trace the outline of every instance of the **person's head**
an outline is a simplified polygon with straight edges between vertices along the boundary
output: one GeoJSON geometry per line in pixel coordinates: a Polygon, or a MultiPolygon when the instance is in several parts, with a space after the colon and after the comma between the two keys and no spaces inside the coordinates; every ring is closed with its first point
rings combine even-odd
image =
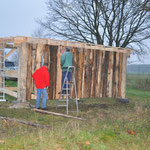
{"type": "Polygon", "coordinates": [[[70,52],[71,48],[70,50],[70,47],[66,47],[66,51],[69,52],[70,52]]]}
{"type": "Polygon", "coordinates": [[[48,68],[48,63],[44,63],[43,67],[44,66],[48,68]]]}

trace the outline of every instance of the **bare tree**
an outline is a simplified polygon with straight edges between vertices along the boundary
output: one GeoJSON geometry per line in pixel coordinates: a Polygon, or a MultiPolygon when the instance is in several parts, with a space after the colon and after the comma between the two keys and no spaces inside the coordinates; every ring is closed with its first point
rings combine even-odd
{"type": "Polygon", "coordinates": [[[146,7],[150,0],[52,0],[54,1],[49,0],[47,4],[48,10],[47,16],[46,16],[45,20],[38,20],[39,24],[46,29],[47,35],[51,35],[58,38],[65,38],[68,40],[72,40],[100,44],[119,47],[126,47],[133,48],[134,45],[138,46],[139,54],[143,51],[143,41],[150,38],[150,21],[149,12],[142,9],[144,5],[146,7]]]}
{"type": "Polygon", "coordinates": [[[37,27],[39,28],[35,29],[31,35],[33,37],[38,37],[42,38],[46,37],[45,32],[44,34],[44,29],[41,27],[37,27]]]}

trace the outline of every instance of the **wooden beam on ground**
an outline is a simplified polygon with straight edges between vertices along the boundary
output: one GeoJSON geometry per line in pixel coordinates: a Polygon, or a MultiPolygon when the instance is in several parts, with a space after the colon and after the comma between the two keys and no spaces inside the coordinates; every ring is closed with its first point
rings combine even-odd
{"type": "Polygon", "coordinates": [[[50,128],[50,126],[48,125],[43,125],[35,123],[29,122],[26,121],[13,118],[5,117],[0,116],[0,119],[5,120],[16,122],[27,125],[40,128],[50,128]]]}
{"type": "Polygon", "coordinates": [[[9,53],[5,55],[5,59],[7,59],[15,50],[16,52],[16,48],[14,48],[10,51],[9,52],[9,53]]]}
{"type": "Polygon", "coordinates": [[[14,97],[17,98],[17,92],[14,92],[10,90],[5,89],[4,91],[2,90],[4,89],[0,89],[0,92],[4,92],[5,92],[5,93],[14,97]]]}
{"type": "Polygon", "coordinates": [[[73,116],[63,114],[52,112],[47,111],[38,109],[33,108],[35,109],[32,109],[32,111],[35,111],[41,113],[48,114],[52,114],[53,115],[65,117],[75,119],[85,121],[83,120],[87,120],[85,119],[73,116]]]}

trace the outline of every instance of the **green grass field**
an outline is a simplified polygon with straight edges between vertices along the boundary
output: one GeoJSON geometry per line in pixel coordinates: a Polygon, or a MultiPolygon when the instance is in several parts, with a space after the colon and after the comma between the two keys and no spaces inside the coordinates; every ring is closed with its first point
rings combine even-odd
{"type": "MultiPolygon", "coordinates": [[[[142,86],[137,86],[139,82],[147,80],[148,84],[150,77],[141,76],[133,75],[127,75],[127,96],[129,99],[129,104],[124,104],[119,102],[111,98],[83,99],[83,103],[79,103],[79,114],[74,113],[70,113],[70,115],[81,117],[86,119],[86,121],[83,121],[56,116],[37,113],[34,112],[29,109],[11,109],[7,108],[12,104],[13,97],[8,97],[10,101],[0,103],[0,116],[6,116],[11,118],[15,118],[44,125],[48,125],[51,127],[50,129],[46,128],[42,129],[20,124],[16,122],[12,122],[3,120],[0,120],[0,150],[150,150],[150,90],[149,92],[150,84],[146,86],[143,90],[143,84],[139,84],[142,86]]],[[[61,108],[56,111],[55,107],[56,105],[56,100],[49,100],[47,104],[48,110],[61,113],[65,113],[65,109],[61,108]]],[[[30,103],[35,105],[35,100],[31,100],[30,103]]]]}

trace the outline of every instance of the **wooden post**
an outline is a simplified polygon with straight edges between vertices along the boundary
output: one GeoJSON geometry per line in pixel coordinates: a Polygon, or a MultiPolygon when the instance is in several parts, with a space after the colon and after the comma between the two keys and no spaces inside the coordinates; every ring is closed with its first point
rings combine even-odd
{"type": "Polygon", "coordinates": [[[27,77],[26,81],[27,79],[26,88],[26,94],[27,100],[30,100],[31,99],[32,87],[32,45],[31,44],[27,44],[27,77]]]}
{"type": "MultiPolygon", "coordinates": [[[[50,73],[50,47],[49,49],[50,46],[49,45],[45,45],[44,58],[44,63],[48,63],[48,70],[50,73]]],[[[47,99],[50,99],[50,92],[51,86],[50,84],[50,88],[47,89],[47,99]]],[[[50,82],[50,81],[49,80],[49,82],[50,82]]]]}
{"type": "Polygon", "coordinates": [[[61,62],[60,64],[61,60],[60,61],[61,57],[61,48],[59,45],[57,52],[57,65],[56,63],[57,67],[57,71],[56,84],[56,99],[60,98],[59,97],[59,94],[58,93],[60,92],[61,88],[61,81],[62,75],[61,66],[61,62]]]}
{"type": "Polygon", "coordinates": [[[101,70],[101,76],[100,89],[100,97],[103,97],[103,87],[104,89],[103,82],[105,76],[104,75],[105,59],[105,51],[102,51],[102,52],[101,56],[102,54],[101,59],[102,59],[101,62],[101,68],[102,72],[101,70]]]}
{"type": "Polygon", "coordinates": [[[101,79],[102,65],[102,52],[101,51],[97,51],[97,56],[96,54],[97,58],[97,60],[96,64],[97,62],[96,67],[97,73],[96,78],[95,81],[96,79],[95,90],[95,95],[96,97],[100,97],[100,89],[101,79]]]}
{"type": "Polygon", "coordinates": [[[118,97],[121,97],[121,92],[122,88],[121,90],[122,86],[122,77],[123,63],[123,53],[120,53],[119,56],[119,70],[118,74],[119,72],[118,77],[118,97]]]}
{"type": "Polygon", "coordinates": [[[125,98],[126,96],[126,70],[127,58],[127,54],[123,54],[123,63],[122,68],[123,66],[122,71],[122,80],[121,83],[122,81],[121,88],[121,98],[125,98]]]}
{"type": "Polygon", "coordinates": [[[109,57],[108,71],[107,74],[108,74],[107,77],[107,94],[106,92],[107,97],[112,97],[112,85],[113,71],[113,61],[114,63],[113,56],[114,52],[110,52],[109,57]]]}
{"type": "Polygon", "coordinates": [[[78,69],[78,83],[77,88],[78,90],[77,95],[78,93],[78,98],[81,98],[82,96],[82,84],[83,84],[85,83],[82,83],[83,71],[83,64],[84,60],[83,49],[79,49],[78,62],[79,63],[78,66],[79,64],[78,69]]]}
{"type": "Polygon", "coordinates": [[[22,43],[21,48],[19,48],[19,59],[18,74],[18,95],[17,100],[19,103],[24,102],[26,102],[26,85],[27,69],[27,43],[22,43]]]}

